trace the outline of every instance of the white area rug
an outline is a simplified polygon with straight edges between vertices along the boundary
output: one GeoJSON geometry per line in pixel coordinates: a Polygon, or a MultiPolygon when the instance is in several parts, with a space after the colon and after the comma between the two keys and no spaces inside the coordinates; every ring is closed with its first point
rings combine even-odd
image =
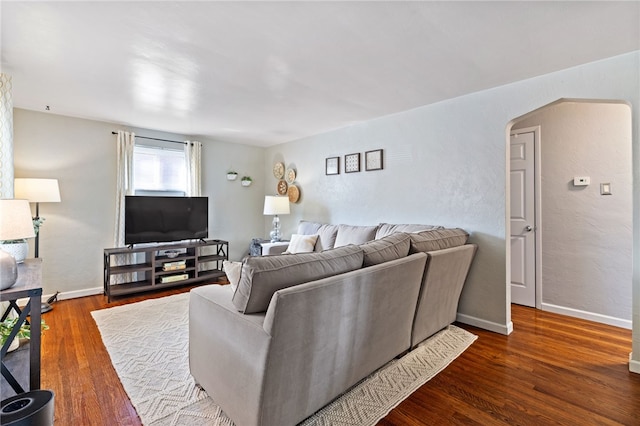
{"type": "MultiPolygon", "coordinates": [[[[182,425],[198,425],[233,426],[232,422],[205,392],[197,388],[189,372],[188,359],[188,292],[177,295],[120,306],[92,312],[116,371],[143,424],[147,426],[182,425]]],[[[434,336],[400,359],[392,361],[302,423],[306,426],[325,425],[345,426],[350,425],[373,425],[417,389],[441,371],[470,346],[478,337],[460,328],[451,326],[434,336]]]]}

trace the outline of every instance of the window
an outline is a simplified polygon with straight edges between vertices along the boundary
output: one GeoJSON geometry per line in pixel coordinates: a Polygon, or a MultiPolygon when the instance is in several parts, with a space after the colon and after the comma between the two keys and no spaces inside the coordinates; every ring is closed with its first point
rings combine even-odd
{"type": "Polygon", "coordinates": [[[184,151],[181,149],[171,149],[159,147],[136,145],[134,148],[133,165],[134,173],[134,195],[153,195],[186,196],[186,168],[184,151]]]}

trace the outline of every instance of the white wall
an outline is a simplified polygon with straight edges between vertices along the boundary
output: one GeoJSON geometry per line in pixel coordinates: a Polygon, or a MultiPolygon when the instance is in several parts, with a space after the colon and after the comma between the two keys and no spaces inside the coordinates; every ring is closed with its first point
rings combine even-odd
{"type": "MultiPolygon", "coordinates": [[[[209,233],[211,238],[227,239],[230,243],[230,258],[239,259],[247,253],[251,237],[262,235],[262,204],[264,188],[260,178],[255,179],[254,185],[248,188],[241,187],[239,180],[231,183],[226,180],[226,172],[231,166],[239,172],[258,177],[264,175],[264,149],[260,148],[214,141],[202,138],[156,132],[142,129],[130,129],[110,123],[73,118],[47,113],[14,109],[14,161],[16,177],[42,177],[59,179],[62,203],[40,204],[40,214],[47,219],[41,229],[40,244],[40,255],[43,259],[43,294],[51,294],[58,290],[64,293],[62,298],[94,293],[103,287],[102,250],[113,245],[116,173],[116,149],[115,136],[110,133],[119,129],[133,131],[140,135],[175,140],[200,140],[203,144],[203,195],[210,197],[209,233]]],[[[30,244],[33,256],[33,240],[30,244]]]]}
{"type": "MultiPolygon", "coordinates": [[[[472,241],[480,246],[461,298],[459,310],[461,320],[505,333],[511,328],[510,308],[507,297],[507,272],[510,259],[506,249],[507,159],[508,128],[510,121],[560,98],[621,99],[633,104],[636,187],[640,187],[637,169],[639,83],[638,78],[640,51],[624,55],[427,106],[270,148],[265,159],[265,178],[275,184],[271,171],[272,162],[281,159],[298,167],[303,199],[282,222],[285,233],[292,233],[301,218],[355,224],[384,222],[411,222],[459,226],[470,232],[472,241]],[[381,171],[324,176],[324,161],[326,157],[364,151],[378,148],[385,149],[385,169],[381,171]]],[[[638,286],[638,270],[633,281],[638,286]]],[[[634,217],[639,216],[636,204],[634,217]]],[[[640,245],[636,234],[636,249],[640,245]]],[[[637,291],[634,301],[640,297],[637,291]]]]}
{"type": "Polygon", "coordinates": [[[512,128],[517,129],[541,125],[541,230],[541,265],[542,309],[631,328],[632,308],[632,138],[631,108],[625,104],[616,103],[563,101],[543,108],[528,115],[512,128]],[[573,176],[590,176],[592,185],[576,188],[572,182],[573,176]],[[612,195],[600,195],[601,182],[611,182],[612,195]]]}

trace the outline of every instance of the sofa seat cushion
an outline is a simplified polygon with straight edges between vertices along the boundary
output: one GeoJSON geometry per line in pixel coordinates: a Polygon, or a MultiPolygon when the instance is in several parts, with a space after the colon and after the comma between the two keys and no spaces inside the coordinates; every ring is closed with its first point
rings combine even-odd
{"type": "Polygon", "coordinates": [[[415,224],[398,224],[380,223],[376,232],[375,239],[380,239],[388,235],[399,232],[410,233],[415,233],[427,230],[438,229],[443,229],[442,226],[427,225],[415,224]]]}
{"type": "Polygon", "coordinates": [[[338,226],[337,234],[334,247],[339,247],[351,244],[362,244],[374,240],[378,226],[360,226],[344,225],[342,224],[338,226]]]}
{"type": "Polygon", "coordinates": [[[376,240],[371,241],[360,245],[364,252],[363,266],[365,267],[374,265],[405,257],[408,255],[410,247],[410,239],[409,234],[405,233],[397,232],[376,240]]]}
{"type": "Polygon", "coordinates": [[[455,247],[466,244],[469,234],[461,228],[443,228],[441,229],[435,229],[409,234],[411,241],[410,253],[421,252],[427,252],[455,247]]]}
{"type": "Polygon", "coordinates": [[[262,257],[249,257],[244,260],[239,285],[233,296],[233,303],[239,311],[246,314],[263,312],[267,310],[273,293],[281,289],[347,272],[361,268],[363,263],[363,250],[357,246],[351,245],[318,253],[304,253],[293,255],[281,255],[262,257]]]}

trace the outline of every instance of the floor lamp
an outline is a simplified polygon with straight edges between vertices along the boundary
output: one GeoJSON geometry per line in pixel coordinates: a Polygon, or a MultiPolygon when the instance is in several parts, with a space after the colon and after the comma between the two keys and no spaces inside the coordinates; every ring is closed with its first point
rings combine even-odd
{"type": "MultiPolygon", "coordinates": [[[[42,202],[61,202],[58,181],[57,179],[21,178],[16,178],[14,182],[14,196],[18,199],[25,199],[32,203],[36,203],[36,214],[33,220],[38,221],[41,219],[39,215],[39,204],[42,202]]],[[[40,232],[36,232],[34,257],[39,258],[39,240],[40,232]]],[[[47,312],[52,309],[49,301],[42,303],[42,313],[47,312]]]]}

